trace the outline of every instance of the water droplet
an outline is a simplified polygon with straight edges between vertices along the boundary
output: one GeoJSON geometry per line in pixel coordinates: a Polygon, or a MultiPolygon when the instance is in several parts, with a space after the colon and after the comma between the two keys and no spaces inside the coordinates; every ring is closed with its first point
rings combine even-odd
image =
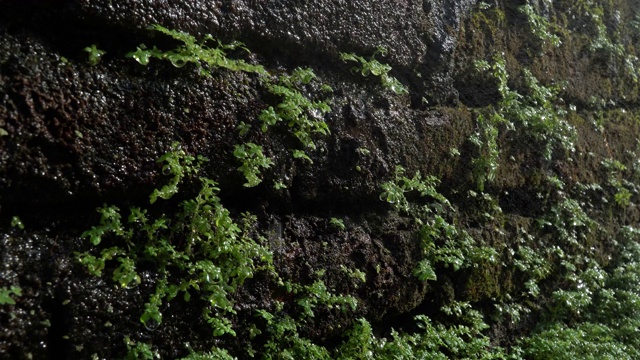
{"type": "Polygon", "coordinates": [[[150,319],[143,323],[146,330],[150,331],[154,331],[158,329],[159,325],[159,323],[153,319],[150,319]]]}

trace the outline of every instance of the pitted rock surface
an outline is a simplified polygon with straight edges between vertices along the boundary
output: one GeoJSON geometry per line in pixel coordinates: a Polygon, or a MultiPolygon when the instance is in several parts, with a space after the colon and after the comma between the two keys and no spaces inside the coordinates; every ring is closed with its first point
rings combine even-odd
{"type": "MultiPolygon", "coordinates": [[[[371,56],[379,46],[389,49],[389,55],[378,59],[393,66],[395,75],[407,83],[423,89],[430,76],[449,78],[455,34],[471,2],[426,3],[410,1],[325,1],[266,2],[244,1],[114,1],[22,2],[0,1],[3,34],[0,40],[0,126],[10,134],[0,138],[0,215],[20,215],[35,230],[35,253],[46,254],[47,243],[56,239],[56,251],[44,262],[24,256],[17,244],[20,234],[7,235],[1,249],[14,260],[5,263],[6,278],[25,287],[26,311],[54,322],[50,331],[22,314],[10,324],[17,329],[0,339],[0,347],[13,356],[90,356],[96,352],[110,358],[124,352],[123,335],[129,333],[162,345],[161,352],[168,357],[184,356],[186,341],[196,349],[207,349],[206,324],[181,310],[186,304],[175,303],[176,313],[166,309],[163,331],[150,331],[136,321],[153,283],[153,273],[143,274],[149,283],[133,291],[114,290],[111,283],[89,277],[76,262],[72,252],[87,248],[77,236],[95,219],[93,209],[104,202],[124,205],[147,202],[146,197],[161,178],[156,160],[177,140],[190,153],[209,157],[205,172],[220,182],[237,210],[263,209],[263,216],[288,216],[284,229],[289,244],[276,254],[276,263],[283,274],[302,281],[314,281],[310,274],[325,268],[330,287],[361,297],[361,309],[346,318],[337,313],[322,314],[326,321],[301,330],[314,339],[334,337],[335,325],[348,326],[359,313],[381,321],[385,316],[409,312],[421,301],[427,288],[411,276],[417,245],[408,233],[397,233],[392,222],[386,225],[373,213],[370,227],[362,217],[368,207],[379,208],[379,186],[399,162],[418,168],[432,164],[449,141],[461,141],[468,130],[459,131],[440,119],[441,112],[412,109],[410,97],[390,94],[373,79],[362,79],[338,58],[341,51],[371,56]],[[266,183],[285,178],[289,189],[283,194],[272,193],[266,185],[245,191],[232,152],[238,138],[236,127],[240,121],[254,122],[260,111],[273,102],[256,76],[216,70],[211,78],[202,78],[190,67],[178,69],[157,60],[144,68],[124,55],[142,43],[170,47],[173,42],[146,28],[154,23],[200,36],[210,33],[224,41],[241,40],[254,54],[232,53],[277,72],[294,65],[312,66],[321,80],[334,88],[328,121],[333,135],[317,141],[320,148],[311,154],[314,166],[292,162],[288,149],[296,146],[294,138],[277,129],[267,134],[253,132],[250,139],[262,144],[277,164],[264,174],[266,183]],[[349,206],[355,211],[348,230],[338,234],[311,210],[295,215],[294,208],[319,209],[349,206]],[[343,264],[375,273],[367,285],[358,287],[340,269],[343,264]],[[96,66],[89,66],[83,48],[92,44],[107,52],[96,66]],[[51,277],[29,288],[32,281],[20,273],[27,266],[51,277]],[[28,331],[40,345],[19,344],[18,335],[28,331]],[[32,209],[57,209],[52,218],[32,209]],[[371,150],[369,157],[356,152],[362,146],[371,150]],[[435,61],[443,63],[437,70],[424,64],[435,61]],[[42,303],[45,292],[54,298],[42,303]],[[368,293],[378,294],[365,301],[368,293]]],[[[252,318],[257,305],[268,305],[272,290],[255,279],[237,294],[239,320],[252,318]]]]}
{"type": "MultiPolygon", "coordinates": [[[[220,345],[241,357],[249,339],[248,327],[259,308],[271,309],[278,300],[294,308],[293,296],[283,293],[264,274],[249,280],[234,295],[238,336],[212,339],[209,326],[200,317],[201,300],[175,301],[165,308],[163,327],[144,326],[138,318],[158,278],[152,267],[141,269],[142,284],[134,289],[117,288],[108,276],[92,278],[78,262],[74,253],[92,248],[80,234],[98,222],[95,208],[105,203],[122,206],[148,206],[148,194],[165,181],[157,161],[177,141],[189,154],[209,157],[202,174],[220,182],[222,200],[234,216],[249,210],[258,217],[258,229],[267,235],[276,226],[278,236],[269,238],[275,266],[282,275],[308,285],[321,270],[329,288],[358,298],[358,311],[319,310],[317,318],[299,330],[312,340],[331,346],[343,341],[339,333],[360,317],[366,317],[382,335],[406,324],[418,310],[430,313],[449,300],[472,301],[493,311],[493,301],[512,289],[513,268],[475,268],[458,272],[439,266],[437,281],[421,282],[414,275],[415,264],[424,256],[420,238],[410,230],[412,220],[380,200],[381,184],[393,177],[396,165],[441,179],[440,189],[460,211],[460,226],[485,243],[511,246],[500,242],[533,228],[545,202],[539,195],[552,192],[542,180],[555,171],[571,184],[606,181],[596,157],[622,158],[635,149],[639,125],[615,122],[637,106],[638,85],[620,75],[625,71],[621,61],[605,51],[588,53],[590,33],[567,20],[575,32],[559,49],[540,48],[516,2],[499,1],[487,5],[473,0],[317,0],[266,1],[72,0],[0,0],[0,130],[0,184],[0,288],[16,284],[24,289],[13,314],[0,308],[0,359],[122,358],[126,353],[125,334],[152,345],[166,359],[188,355],[185,342],[198,352],[220,345]],[[478,72],[474,61],[504,54],[512,88],[522,86],[514,79],[527,67],[545,84],[563,84],[560,95],[583,112],[577,156],[551,163],[540,161],[528,144],[518,143],[517,133],[500,134],[504,161],[488,191],[504,211],[502,231],[481,224],[491,202],[475,192],[474,161],[482,154],[468,139],[478,132],[478,111],[501,100],[496,81],[478,72]],[[252,52],[235,51],[228,55],[264,66],[274,75],[302,66],[313,68],[319,79],[304,90],[321,100],[320,81],[335,90],[328,97],[332,111],[325,118],[332,135],[314,138],[319,148],[309,152],[313,164],[291,159],[291,150],[301,146],[284,125],[262,134],[257,119],[263,109],[278,102],[256,75],[215,69],[211,78],[200,77],[192,63],[179,69],[155,58],[146,68],[125,55],[142,44],[170,50],[177,42],[147,28],[154,23],[202,37],[209,33],[227,43],[238,39],[252,52]],[[410,95],[393,95],[373,76],[363,77],[339,59],[342,51],[370,58],[380,46],[389,50],[388,55],[375,58],[392,66],[391,74],[409,87],[410,95]],[[232,150],[242,140],[260,143],[275,164],[263,173],[263,184],[246,190],[232,150]],[[620,108],[620,113],[603,129],[593,129],[599,113],[620,108]],[[92,67],[83,48],[94,45],[107,53],[92,67]],[[343,267],[364,270],[368,281],[362,285],[346,275],[343,267]],[[241,140],[236,127],[240,122],[251,123],[254,129],[241,140]],[[24,219],[25,231],[8,225],[15,214],[24,219]],[[337,229],[328,222],[333,217],[344,221],[346,229],[337,229]],[[283,190],[272,189],[276,179],[288,187],[283,190]],[[589,102],[592,97],[608,99],[601,105],[589,102]]],[[[541,3],[544,17],[561,16],[571,2],[541,3]]],[[[610,30],[633,19],[632,3],[621,8],[620,21],[609,21],[610,30]]],[[[512,326],[500,323],[491,329],[493,338],[509,341],[512,326]]],[[[595,198],[588,201],[598,204],[604,228],[618,217],[595,198]]],[[[626,223],[638,222],[639,213],[631,206],[619,217],[626,223]]],[[[630,48],[637,40],[637,34],[620,33],[620,41],[630,48]]],[[[185,185],[187,195],[195,190],[185,185]]]]}

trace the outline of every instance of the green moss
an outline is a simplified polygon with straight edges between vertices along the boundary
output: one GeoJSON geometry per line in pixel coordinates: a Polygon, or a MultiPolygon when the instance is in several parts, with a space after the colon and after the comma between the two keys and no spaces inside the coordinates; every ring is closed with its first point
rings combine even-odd
{"type": "Polygon", "coordinates": [[[487,299],[501,299],[507,294],[511,293],[515,288],[512,277],[511,271],[507,269],[502,269],[501,265],[484,264],[480,267],[475,267],[470,270],[470,274],[466,280],[463,297],[467,301],[474,303],[483,301],[487,299]]]}

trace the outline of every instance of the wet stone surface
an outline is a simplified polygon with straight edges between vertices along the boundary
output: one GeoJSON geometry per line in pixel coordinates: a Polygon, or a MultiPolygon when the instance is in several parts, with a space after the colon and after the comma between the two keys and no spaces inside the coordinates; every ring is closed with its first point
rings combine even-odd
{"type": "MultiPolygon", "coordinates": [[[[0,130],[0,187],[0,288],[16,285],[23,289],[15,305],[0,305],[0,359],[122,358],[126,353],[125,336],[149,345],[165,359],[188,355],[187,342],[194,351],[206,351],[217,345],[243,357],[258,309],[274,310],[279,302],[293,315],[297,299],[282,290],[271,276],[260,272],[233,293],[235,315],[229,317],[239,334],[212,338],[210,326],[202,319],[203,299],[176,299],[162,306],[163,323],[139,321],[145,305],[158,283],[159,272],[152,263],[139,267],[140,286],[123,289],[110,278],[116,265],[110,264],[101,278],[91,276],[78,262],[75,252],[94,248],[80,234],[99,222],[94,208],[106,204],[147,207],[151,191],[167,181],[157,160],[177,141],[188,154],[208,157],[201,174],[220,183],[222,202],[236,219],[245,210],[257,215],[258,234],[266,237],[279,275],[308,286],[321,272],[328,289],[357,298],[358,310],[347,314],[335,309],[318,309],[317,317],[300,328],[301,334],[321,344],[337,345],[343,330],[364,316],[384,335],[394,326],[403,326],[418,309],[429,313],[451,299],[471,300],[483,304],[509,286],[514,269],[475,269],[455,273],[449,268],[438,268],[438,282],[419,282],[412,272],[423,255],[419,238],[410,229],[412,221],[380,200],[381,184],[392,178],[396,165],[438,177],[441,191],[461,210],[459,222],[477,238],[498,244],[522,229],[529,230],[549,200],[538,198],[546,189],[542,179],[554,170],[570,183],[593,182],[607,175],[595,172],[600,163],[585,154],[548,164],[515,135],[499,137],[504,155],[497,178],[490,188],[506,215],[495,220],[507,224],[502,234],[478,221],[488,210],[480,198],[470,199],[466,190],[474,188],[473,159],[480,154],[468,139],[477,131],[477,110],[501,101],[497,81],[478,75],[474,60],[505,52],[510,73],[518,73],[525,62],[541,80],[568,79],[561,96],[587,109],[590,96],[610,95],[609,108],[628,101],[637,89],[612,77],[616,67],[592,67],[599,60],[583,55],[584,38],[540,60],[527,50],[525,22],[513,3],[495,4],[498,21],[477,13],[479,5],[470,0],[417,1],[409,0],[232,1],[70,0],[65,2],[0,0],[0,130]],[[292,158],[291,151],[301,146],[285,123],[262,133],[257,118],[262,110],[279,102],[257,75],[217,69],[203,78],[192,64],[179,68],[155,59],[146,67],[125,56],[142,44],[171,50],[177,42],[147,28],[154,23],[196,35],[210,34],[226,43],[239,39],[252,53],[236,50],[229,56],[265,66],[272,74],[284,74],[299,66],[310,66],[319,78],[302,92],[316,100],[326,99],[333,110],[324,117],[332,134],[313,137],[318,149],[307,151],[312,163],[292,158]],[[393,67],[391,73],[410,89],[410,95],[392,95],[374,76],[362,77],[340,60],[339,52],[351,52],[369,58],[380,45],[388,49],[388,55],[375,58],[393,67]],[[246,189],[233,148],[242,141],[259,143],[274,164],[262,173],[262,185],[246,189]],[[92,67],[84,48],[93,45],[107,53],[92,67]],[[343,269],[362,270],[367,282],[361,284],[343,269]],[[8,225],[16,214],[25,222],[24,231],[8,225]],[[245,138],[238,136],[239,122],[253,124],[245,138]],[[319,81],[334,88],[330,96],[320,90],[319,81]],[[344,229],[330,223],[332,218],[344,221],[344,229]],[[272,188],[280,180],[287,189],[272,188]]],[[[603,133],[584,120],[577,150],[621,157],[635,147],[636,127],[613,123],[604,132],[611,144],[602,142],[603,133]]],[[[491,328],[495,339],[508,338],[511,326],[491,328]]],[[[638,212],[630,207],[623,216],[625,222],[637,222],[638,212]]],[[[182,199],[198,190],[190,182],[182,199]]],[[[599,206],[597,193],[590,201],[599,206]]]]}
{"type": "MultiPolygon", "coordinates": [[[[78,1],[56,9],[25,3],[21,6],[0,1],[8,25],[0,43],[0,117],[9,136],[0,138],[0,192],[2,216],[20,215],[29,228],[5,237],[1,286],[12,284],[24,289],[13,314],[3,314],[7,330],[0,341],[0,348],[12,357],[57,358],[120,357],[125,351],[125,335],[150,344],[168,359],[186,355],[185,342],[195,350],[206,350],[210,342],[208,325],[201,320],[198,302],[173,301],[163,309],[163,323],[157,327],[138,321],[156,281],[153,269],[141,271],[142,285],[132,289],[121,289],[105,275],[101,280],[90,276],[78,263],[72,252],[90,248],[78,235],[96,221],[93,208],[106,201],[125,206],[142,203],[160,178],[157,160],[177,140],[188,152],[209,157],[205,172],[220,182],[238,211],[258,206],[285,218],[281,231],[287,244],[274,247],[276,265],[283,275],[304,283],[314,281],[313,273],[324,268],[329,288],[354,295],[363,301],[361,310],[347,317],[338,311],[322,314],[323,322],[301,330],[312,339],[326,339],[348,326],[358,314],[381,320],[389,313],[403,313],[414,307],[424,295],[425,287],[400,285],[411,278],[412,250],[397,257],[386,247],[398,248],[407,237],[363,228],[357,219],[348,229],[336,233],[321,217],[289,215],[296,207],[311,215],[318,210],[347,205],[377,203],[379,182],[406,154],[397,139],[403,132],[387,132],[413,114],[404,98],[392,97],[370,81],[368,92],[339,82],[340,76],[354,77],[344,65],[338,73],[330,69],[340,51],[372,52],[379,44],[392,50],[387,60],[403,72],[418,67],[426,48],[422,35],[426,28],[421,8],[411,4],[367,3],[260,4],[251,7],[244,3],[186,2],[179,4],[78,1]],[[332,105],[335,111],[328,120],[336,137],[318,140],[319,150],[311,154],[316,167],[290,161],[287,149],[295,145],[289,135],[279,130],[266,135],[254,131],[251,140],[261,142],[277,162],[272,173],[265,172],[265,182],[282,177],[290,188],[285,194],[265,192],[265,186],[243,192],[231,151],[238,138],[235,128],[240,121],[252,122],[269,100],[255,76],[221,71],[208,78],[158,62],[143,68],[123,56],[141,42],[158,41],[158,35],[142,29],[155,22],[196,34],[211,32],[224,39],[242,39],[261,57],[276,64],[293,60],[316,64],[319,76],[337,89],[332,105]],[[108,52],[98,65],[90,68],[81,49],[93,42],[108,52]],[[340,265],[364,269],[371,281],[359,286],[341,270],[340,265]],[[31,229],[53,225],[54,231],[34,234],[31,229]],[[371,148],[370,158],[355,151],[361,147],[371,148]],[[62,21],[59,27],[46,22],[57,15],[62,21]],[[11,15],[32,19],[23,24],[11,19],[11,15]],[[421,25],[398,22],[401,17],[421,25]],[[375,291],[378,295],[367,300],[367,293],[375,291]],[[67,21],[80,29],[61,25],[67,21]],[[122,35],[130,31],[135,41],[122,35]],[[30,342],[20,340],[29,333],[30,342]]],[[[268,307],[279,294],[255,279],[237,293],[238,325],[254,317],[254,309],[268,307]]],[[[230,348],[242,352],[241,342],[230,348]]]]}

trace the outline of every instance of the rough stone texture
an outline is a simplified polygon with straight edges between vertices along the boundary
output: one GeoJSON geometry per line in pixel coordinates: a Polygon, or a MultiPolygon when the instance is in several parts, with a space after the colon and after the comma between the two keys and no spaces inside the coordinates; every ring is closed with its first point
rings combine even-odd
{"type": "MultiPolygon", "coordinates": [[[[148,77],[158,69],[146,71],[120,57],[151,34],[141,29],[156,23],[197,34],[211,33],[223,39],[241,39],[255,51],[277,61],[311,63],[323,69],[333,66],[349,68],[336,63],[338,50],[369,54],[380,44],[392,51],[386,61],[397,69],[401,79],[419,84],[415,75],[428,62],[444,68],[433,75],[448,83],[450,55],[453,48],[453,36],[443,31],[458,27],[462,10],[470,7],[465,3],[430,4],[383,2],[313,2],[266,4],[246,4],[242,2],[119,2],[73,1],[61,7],[47,3],[16,5],[7,1],[5,15],[10,29],[20,29],[6,35],[3,44],[3,86],[7,96],[3,100],[3,116],[14,137],[20,133],[21,138],[13,140],[3,155],[9,164],[1,170],[18,173],[22,177],[2,176],[3,181],[11,181],[28,189],[44,189],[43,197],[54,186],[58,191],[83,192],[149,183],[153,154],[163,153],[174,139],[181,140],[193,149],[230,149],[219,143],[233,137],[229,132],[238,121],[255,117],[256,97],[244,92],[255,91],[249,79],[217,79],[196,81],[174,74],[155,81],[148,77]],[[104,64],[86,72],[81,49],[89,43],[96,43],[108,52],[104,64]],[[18,152],[16,146],[31,143],[28,153],[18,152]],[[21,23],[29,10],[33,23],[29,26],[21,23]],[[140,36],[137,43],[127,38],[129,33],[140,36]],[[75,61],[64,64],[61,55],[75,61]]],[[[389,104],[389,113],[378,115],[393,116],[405,106],[401,103],[396,105],[389,104]]],[[[361,106],[368,103],[369,93],[359,95],[361,106]]],[[[442,97],[454,96],[449,86],[442,97]]],[[[340,122],[339,112],[334,118],[340,122]]]]}
{"type": "MultiPolygon", "coordinates": [[[[146,203],[149,192],[162,180],[156,160],[178,140],[188,152],[209,157],[205,172],[222,184],[224,202],[235,212],[254,211],[263,229],[280,223],[283,238],[272,243],[276,266],[283,276],[309,283],[317,270],[326,270],[326,283],[334,290],[357,296],[362,306],[352,315],[328,312],[303,331],[313,340],[330,342],[358,316],[365,316],[384,333],[390,324],[400,324],[415,310],[434,308],[452,298],[482,303],[518,287],[513,269],[491,268],[456,272],[438,268],[439,281],[425,284],[411,275],[421,251],[405,220],[379,201],[380,185],[391,177],[397,164],[441,178],[441,189],[464,214],[461,222],[477,238],[489,244],[507,244],[520,229],[529,229],[545,204],[536,194],[549,190],[541,179],[550,170],[562,175],[567,184],[607,179],[596,170],[602,157],[622,158],[635,147],[638,86],[621,72],[621,60],[587,49],[592,31],[572,22],[570,2],[558,2],[547,11],[577,33],[563,38],[564,46],[554,50],[535,43],[515,3],[499,2],[481,14],[475,1],[339,1],[106,1],[0,1],[0,127],[9,132],[0,141],[0,287],[19,283],[24,293],[10,313],[0,305],[0,358],[112,358],[125,355],[124,335],[152,343],[168,359],[186,355],[186,341],[197,351],[224,344],[237,352],[243,346],[234,339],[213,340],[199,316],[198,304],[172,303],[160,330],[146,328],[137,320],[155,279],[152,271],[143,272],[144,283],[132,290],[115,288],[109,279],[90,278],[72,254],[89,247],[78,235],[96,221],[93,209],[105,202],[126,206],[146,203]],[[319,140],[311,165],[291,159],[287,151],[298,144],[284,129],[249,134],[276,162],[258,188],[244,189],[232,151],[239,139],[235,127],[241,121],[252,122],[272,100],[254,75],[219,71],[204,79],[188,66],[179,70],[157,60],[145,68],[123,56],[141,43],[166,45],[172,42],[145,28],[156,23],[198,35],[209,33],[225,41],[242,40],[254,54],[237,54],[277,72],[303,65],[312,67],[323,81],[335,88],[327,120],[333,135],[319,140]],[[503,51],[513,78],[526,66],[545,84],[566,80],[562,98],[580,107],[575,119],[580,136],[577,154],[543,165],[518,138],[501,137],[505,154],[496,181],[488,188],[505,212],[502,233],[479,223],[489,204],[463,195],[474,186],[470,171],[474,150],[467,140],[476,129],[472,109],[499,101],[495,82],[476,74],[472,61],[503,51]],[[389,56],[378,59],[393,66],[392,74],[410,87],[411,96],[395,96],[382,89],[375,79],[354,75],[338,56],[339,51],[371,55],[379,45],[389,49],[389,56]],[[94,43],[108,52],[97,66],[88,66],[83,48],[94,43]],[[358,288],[340,269],[340,265],[362,269],[367,275],[367,283],[358,288]],[[589,124],[597,110],[614,119],[601,132],[589,124]],[[28,225],[25,231],[11,229],[7,223],[16,214],[28,225]],[[330,217],[343,218],[347,229],[338,231],[327,223],[330,217]],[[270,190],[274,179],[286,179],[287,191],[270,190]],[[601,109],[589,101],[592,96],[607,99],[601,109]],[[463,156],[451,156],[452,148],[458,148],[463,156]],[[630,112],[610,115],[623,107],[630,112]],[[369,156],[356,151],[364,146],[369,156]]],[[[281,296],[260,277],[253,279],[236,294],[238,325],[251,318],[254,310],[281,296]]],[[[638,222],[635,206],[615,215],[593,195],[594,210],[605,224],[638,222]]],[[[633,18],[638,1],[614,2],[622,23],[633,18]]],[[[495,341],[509,341],[509,331],[522,332],[527,330],[498,323],[493,329],[495,341]]],[[[628,46],[638,43],[637,33],[622,32],[619,41],[628,46]]],[[[615,11],[608,11],[605,21],[615,31],[615,11]]]]}

